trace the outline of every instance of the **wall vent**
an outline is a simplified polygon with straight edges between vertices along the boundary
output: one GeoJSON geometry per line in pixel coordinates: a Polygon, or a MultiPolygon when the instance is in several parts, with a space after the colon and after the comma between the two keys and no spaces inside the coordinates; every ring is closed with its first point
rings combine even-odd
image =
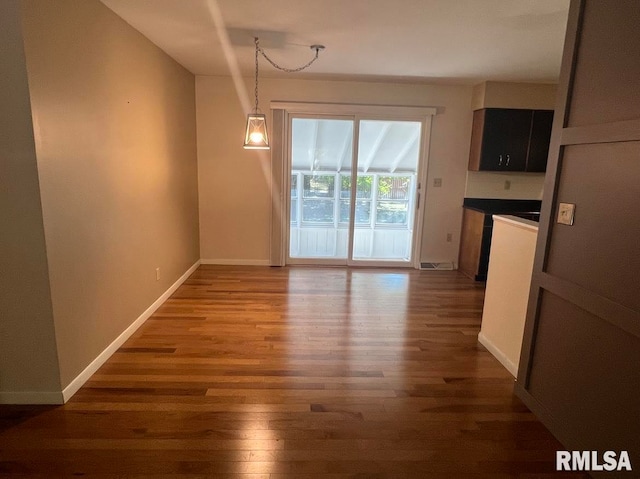
{"type": "Polygon", "coordinates": [[[453,262],[425,262],[420,264],[420,270],[454,270],[455,266],[453,262]]]}

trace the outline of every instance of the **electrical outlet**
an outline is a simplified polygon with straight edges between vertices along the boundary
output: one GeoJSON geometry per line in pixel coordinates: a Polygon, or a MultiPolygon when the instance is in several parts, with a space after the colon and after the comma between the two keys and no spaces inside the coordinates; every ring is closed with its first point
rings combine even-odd
{"type": "Polygon", "coordinates": [[[156,268],[156,281],[159,281],[160,279],[160,268],[158,268],[160,267],[156,268]]]}
{"type": "Polygon", "coordinates": [[[448,242],[452,242],[452,235],[451,233],[447,233],[446,237],[446,241],[448,242]]]}
{"type": "Polygon", "coordinates": [[[511,181],[507,180],[504,183],[504,190],[510,190],[511,186],[511,181]]]}
{"type": "Polygon", "coordinates": [[[434,178],[433,182],[433,186],[436,187],[442,187],[442,178],[434,178]]]}

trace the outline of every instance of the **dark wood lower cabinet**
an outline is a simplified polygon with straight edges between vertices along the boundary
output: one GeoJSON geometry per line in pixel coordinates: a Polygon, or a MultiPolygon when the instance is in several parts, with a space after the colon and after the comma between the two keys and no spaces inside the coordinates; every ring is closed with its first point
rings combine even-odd
{"type": "Polygon", "coordinates": [[[487,277],[491,245],[494,214],[511,215],[538,222],[539,218],[540,200],[517,200],[483,199],[465,198],[463,208],[463,218],[458,266],[458,270],[468,277],[477,281],[486,281],[487,277]]]}
{"type": "Polygon", "coordinates": [[[458,270],[470,278],[479,281],[486,281],[490,248],[492,227],[492,215],[465,208],[463,211],[463,221],[462,228],[458,270]]]}

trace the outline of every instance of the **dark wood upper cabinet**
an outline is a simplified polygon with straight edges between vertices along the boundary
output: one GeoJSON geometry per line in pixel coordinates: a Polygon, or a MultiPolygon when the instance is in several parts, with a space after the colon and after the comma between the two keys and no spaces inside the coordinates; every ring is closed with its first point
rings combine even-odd
{"type": "Polygon", "coordinates": [[[549,110],[534,110],[533,114],[528,157],[525,171],[532,172],[545,172],[547,163],[553,118],[554,112],[549,110]]]}
{"type": "Polygon", "coordinates": [[[476,171],[522,171],[545,172],[553,114],[553,111],[541,110],[511,109],[488,108],[474,111],[471,145],[469,163],[469,170],[476,171]]]}

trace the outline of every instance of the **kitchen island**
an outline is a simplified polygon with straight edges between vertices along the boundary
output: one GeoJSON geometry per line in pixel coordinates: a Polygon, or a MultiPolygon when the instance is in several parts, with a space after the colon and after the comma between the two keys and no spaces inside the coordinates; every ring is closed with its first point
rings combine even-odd
{"type": "Polygon", "coordinates": [[[527,308],[538,229],[538,223],[533,221],[513,216],[493,215],[493,230],[481,328],[478,338],[479,342],[489,350],[515,377],[517,373],[527,308]]]}
{"type": "Polygon", "coordinates": [[[493,215],[511,215],[534,220],[538,220],[541,204],[541,200],[516,200],[473,198],[465,198],[463,204],[463,217],[461,237],[458,270],[467,276],[478,281],[486,281],[489,260],[493,222],[493,215]]]}

